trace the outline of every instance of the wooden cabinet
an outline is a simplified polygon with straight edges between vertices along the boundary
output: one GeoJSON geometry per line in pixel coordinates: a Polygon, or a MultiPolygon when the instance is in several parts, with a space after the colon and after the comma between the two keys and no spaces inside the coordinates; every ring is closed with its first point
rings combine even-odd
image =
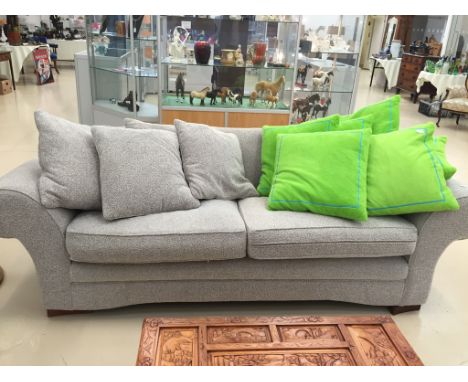
{"type": "MultiPolygon", "coordinates": [[[[403,90],[411,92],[414,97],[415,103],[418,95],[416,89],[416,81],[418,77],[420,72],[424,69],[426,60],[438,61],[440,57],[434,56],[426,56],[404,53],[402,58],[397,85],[397,92],[403,90]]],[[[433,90],[428,85],[423,89],[421,89],[421,93],[426,93],[432,96],[433,90]]]]}

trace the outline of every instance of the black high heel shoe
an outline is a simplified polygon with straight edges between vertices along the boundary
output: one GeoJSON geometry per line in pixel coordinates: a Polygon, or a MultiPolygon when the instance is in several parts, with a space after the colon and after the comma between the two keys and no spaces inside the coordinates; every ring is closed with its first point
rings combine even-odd
{"type": "Polygon", "coordinates": [[[124,107],[128,107],[128,103],[131,102],[133,102],[133,91],[129,91],[129,92],[125,99],[119,102],[118,103],[119,106],[124,107]]]}
{"type": "MultiPolygon", "coordinates": [[[[134,109],[133,102],[133,91],[129,91],[128,95],[127,96],[124,100],[117,103],[119,106],[123,107],[127,107],[128,110],[133,112],[135,108],[134,109]]],[[[136,110],[138,113],[139,109],[139,105],[137,104],[136,104],[136,110]]]]}

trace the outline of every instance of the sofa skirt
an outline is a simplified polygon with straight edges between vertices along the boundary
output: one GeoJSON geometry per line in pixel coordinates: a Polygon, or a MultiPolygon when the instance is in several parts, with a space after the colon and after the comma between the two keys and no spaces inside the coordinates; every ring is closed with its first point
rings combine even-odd
{"type": "Polygon", "coordinates": [[[383,306],[398,305],[401,300],[405,284],[404,280],[387,281],[367,280],[209,280],[205,281],[193,280],[186,281],[113,282],[91,283],[71,283],[73,310],[96,310],[151,303],[180,302],[209,302],[232,301],[294,301],[309,300],[313,301],[328,300],[383,306]]]}

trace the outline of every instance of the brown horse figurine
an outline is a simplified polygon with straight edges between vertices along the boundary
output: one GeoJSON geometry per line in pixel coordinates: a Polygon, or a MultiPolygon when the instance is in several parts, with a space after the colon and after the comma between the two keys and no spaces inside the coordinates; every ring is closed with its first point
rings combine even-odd
{"type": "Polygon", "coordinates": [[[267,91],[271,91],[271,96],[276,96],[278,93],[281,87],[284,85],[285,81],[285,77],[284,75],[280,77],[274,82],[264,81],[259,81],[255,86],[255,90],[259,95],[261,94],[264,98],[267,93],[267,91]]]}

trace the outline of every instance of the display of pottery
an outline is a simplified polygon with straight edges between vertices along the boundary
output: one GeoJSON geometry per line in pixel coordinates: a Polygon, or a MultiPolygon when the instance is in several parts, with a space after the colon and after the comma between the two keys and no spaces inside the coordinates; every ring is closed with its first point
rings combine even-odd
{"type": "Polygon", "coordinates": [[[196,41],[194,45],[194,54],[196,63],[205,65],[209,63],[209,61],[211,54],[211,45],[206,41],[196,41]]]}
{"type": "Polygon", "coordinates": [[[221,52],[222,56],[221,57],[221,62],[223,65],[227,65],[231,66],[235,65],[235,50],[229,49],[222,49],[221,52]]]}

